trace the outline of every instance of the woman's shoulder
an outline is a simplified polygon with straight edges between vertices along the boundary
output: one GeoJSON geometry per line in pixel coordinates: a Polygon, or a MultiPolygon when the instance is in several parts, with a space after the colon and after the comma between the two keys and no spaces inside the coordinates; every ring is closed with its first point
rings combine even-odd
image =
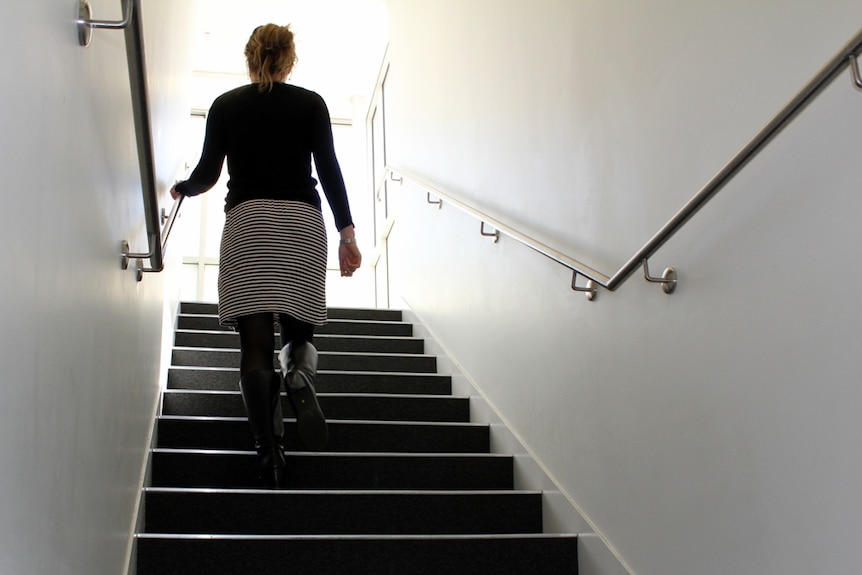
{"type": "Polygon", "coordinates": [[[298,98],[302,98],[315,101],[323,99],[318,93],[306,88],[292,84],[283,83],[278,85],[280,89],[286,93],[298,98]]]}
{"type": "Polygon", "coordinates": [[[230,100],[258,93],[257,84],[247,84],[232,89],[225,92],[216,98],[216,100],[230,100]]]}
{"type": "Polygon", "coordinates": [[[217,108],[221,106],[229,106],[234,102],[240,101],[248,98],[249,96],[253,97],[253,93],[257,91],[254,85],[245,85],[227,91],[216,97],[212,104],[211,108],[217,108]]]}

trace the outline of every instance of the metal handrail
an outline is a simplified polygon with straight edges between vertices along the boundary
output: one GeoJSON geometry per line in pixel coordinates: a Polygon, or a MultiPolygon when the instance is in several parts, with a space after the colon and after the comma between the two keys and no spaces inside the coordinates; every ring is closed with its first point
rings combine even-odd
{"type": "Polygon", "coordinates": [[[614,292],[639,267],[643,267],[645,278],[649,281],[663,284],[665,293],[671,293],[676,285],[676,270],[668,267],[660,279],[649,274],[648,260],[698,211],[720,190],[846,68],[850,69],[854,86],[862,92],[862,79],[857,60],[858,53],[862,50],[862,28],[854,37],[843,47],[833,57],[772,120],[768,123],[714,176],[648,241],[618,270],[610,276],[601,273],[589,266],[491,217],[424,182],[419,178],[397,168],[387,168],[391,174],[408,179],[438,198],[472,215],[491,227],[549,258],[573,270],[572,288],[578,291],[586,291],[590,300],[596,296],[596,284],[614,292]],[[576,282],[578,274],[590,280],[585,288],[577,287],[576,282]]]}
{"type": "MultiPolygon", "coordinates": [[[[491,227],[495,230],[520,242],[544,256],[565,266],[591,277],[599,278],[605,282],[609,281],[609,277],[583,264],[560,251],[541,242],[482,212],[429,184],[410,172],[390,167],[385,168],[389,175],[409,180],[445,204],[454,206],[491,227]]],[[[428,202],[437,205],[442,205],[429,199],[428,202]]]]}
{"type": "Polygon", "coordinates": [[[123,19],[118,21],[94,20],[90,18],[90,9],[87,0],[79,0],[79,17],[77,21],[80,44],[86,47],[89,43],[91,29],[96,28],[124,30],[138,156],[148,247],[147,253],[132,253],[126,240],[121,244],[122,268],[127,269],[130,260],[138,260],[138,280],[142,280],[143,272],[161,272],[164,268],[164,255],[170,233],[182,202],[182,196],[174,202],[169,215],[160,214],[156,179],[146,66],[140,0],[125,0],[123,6],[123,19]],[[149,268],[143,265],[143,259],[149,260],[149,268]],[[163,228],[161,219],[166,222],[163,228]]]}

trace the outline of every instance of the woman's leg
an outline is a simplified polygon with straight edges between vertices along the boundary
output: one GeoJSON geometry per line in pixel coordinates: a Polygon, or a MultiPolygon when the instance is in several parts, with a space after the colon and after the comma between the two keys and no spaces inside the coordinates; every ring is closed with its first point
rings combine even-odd
{"type": "Polygon", "coordinates": [[[328,440],[328,428],[325,417],[319,405],[314,386],[318,361],[318,352],[312,343],[314,326],[285,314],[279,316],[282,348],[279,355],[286,391],[296,414],[298,435],[301,443],[309,451],[322,451],[328,440]]]}
{"type": "Polygon", "coordinates": [[[297,319],[285,314],[279,314],[281,348],[283,348],[290,343],[298,345],[304,343],[313,343],[314,325],[297,319]]]}
{"type": "Polygon", "coordinates": [[[260,313],[237,318],[237,329],[239,333],[241,354],[240,365],[240,377],[253,371],[266,370],[273,370],[274,334],[273,317],[271,313],[260,313]]]}
{"type": "Polygon", "coordinates": [[[271,313],[261,313],[238,318],[237,325],[240,337],[241,356],[240,363],[240,388],[254,438],[258,455],[259,475],[264,484],[271,487],[280,487],[283,481],[285,462],[282,440],[284,428],[280,399],[281,382],[273,367],[274,339],[273,317],[271,313]]]}

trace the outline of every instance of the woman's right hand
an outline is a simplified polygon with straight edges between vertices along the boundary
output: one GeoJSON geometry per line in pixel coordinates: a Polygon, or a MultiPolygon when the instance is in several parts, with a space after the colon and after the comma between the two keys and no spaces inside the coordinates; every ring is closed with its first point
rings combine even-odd
{"type": "Polygon", "coordinates": [[[348,225],[340,230],[339,260],[341,275],[343,277],[350,277],[360,267],[362,258],[360,251],[356,243],[355,230],[354,225],[348,225]]]}
{"type": "Polygon", "coordinates": [[[361,253],[356,243],[341,243],[339,246],[339,259],[341,274],[342,277],[350,277],[360,267],[362,258],[361,253]]]}

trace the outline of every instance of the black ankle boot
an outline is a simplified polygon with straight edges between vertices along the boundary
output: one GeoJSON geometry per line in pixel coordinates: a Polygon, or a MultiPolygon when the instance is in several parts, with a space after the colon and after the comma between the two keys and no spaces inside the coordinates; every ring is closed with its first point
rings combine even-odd
{"type": "Polygon", "coordinates": [[[281,487],[284,481],[285,465],[284,447],[282,443],[284,429],[280,398],[281,379],[274,371],[262,370],[248,373],[240,380],[240,388],[255,442],[255,447],[258,454],[258,464],[259,478],[264,486],[274,488],[281,487]]]}
{"type": "Polygon", "coordinates": [[[314,387],[318,361],[317,349],[310,343],[304,342],[297,345],[289,344],[284,347],[279,354],[285,388],[297,418],[297,432],[301,443],[308,451],[323,451],[328,440],[328,428],[325,417],[319,405],[314,387]]]}

